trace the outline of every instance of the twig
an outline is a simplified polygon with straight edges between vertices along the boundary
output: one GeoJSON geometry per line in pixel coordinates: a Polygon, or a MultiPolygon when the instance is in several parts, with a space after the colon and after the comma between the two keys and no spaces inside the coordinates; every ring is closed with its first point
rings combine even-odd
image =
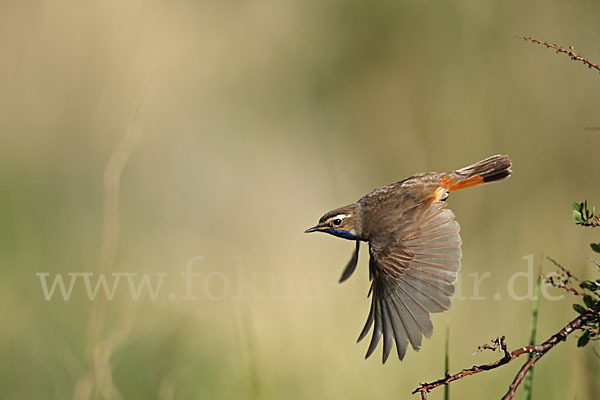
{"type": "Polygon", "coordinates": [[[578,222],[575,224],[586,227],[590,227],[594,228],[596,227],[600,227],[600,216],[595,216],[594,218],[590,220],[592,222],[578,222]]]}
{"type": "Polygon", "coordinates": [[[519,348],[509,353],[503,336],[492,341],[492,345],[489,344],[478,347],[482,349],[500,349],[504,352],[504,356],[500,359],[492,363],[475,366],[468,369],[464,369],[456,374],[439,379],[430,383],[420,383],[421,386],[417,388],[412,392],[413,394],[420,393],[422,399],[426,399],[425,394],[440,386],[445,385],[462,378],[485,371],[491,370],[507,364],[523,354],[535,353],[521,368],[511,384],[507,393],[502,399],[507,400],[513,399],[516,389],[522,381],[528,370],[546,353],[560,342],[566,340],[567,336],[590,320],[596,318],[596,312],[589,311],[580,315],[540,345],[532,345],[519,348]]]}
{"type": "Polygon", "coordinates": [[[550,257],[547,257],[547,259],[560,269],[566,274],[569,279],[572,279],[579,282],[579,279],[572,274],[569,270],[564,267],[559,263],[550,257]]]}
{"type": "Polygon", "coordinates": [[[596,265],[598,267],[600,267],[600,263],[597,261],[593,259],[588,257],[588,260],[592,263],[596,265]]]}
{"type": "Polygon", "coordinates": [[[471,354],[471,356],[475,355],[480,352],[484,350],[490,350],[495,351],[499,349],[500,348],[505,354],[506,356],[507,348],[505,342],[505,337],[503,336],[491,340],[491,344],[488,344],[488,343],[478,346],[477,350],[471,354]]]}
{"type": "Polygon", "coordinates": [[[568,55],[572,60],[576,61],[580,61],[589,68],[597,69],[600,73],[600,65],[595,64],[591,62],[586,58],[580,56],[575,53],[571,50],[567,50],[555,44],[553,44],[530,37],[521,36],[517,36],[517,38],[536,44],[544,45],[545,47],[555,49],[557,53],[563,53],[568,55]]]}
{"type": "Polygon", "coordinates": [[[553,278],[551,274],[547,275],[547,282],[553,286],[564,290],[577,296],[582,296],[582,293],[570,285],[571,280],[581,283],[582,282],[567,269],[563,267],[560,263],[549,257],[546,258],[562,271],[566,277],[565,279],[559,270],[556,272],[557,278],[557,282],[553,278]]]}

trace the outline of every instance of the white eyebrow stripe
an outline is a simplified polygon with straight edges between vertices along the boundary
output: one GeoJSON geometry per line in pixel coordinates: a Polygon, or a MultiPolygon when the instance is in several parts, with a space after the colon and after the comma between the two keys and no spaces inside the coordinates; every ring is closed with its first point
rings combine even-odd
{"type": "Polygon", "coordinates": [[[338,214],[340,215],[337,215],[331,218],[332,219],[337,219],[335,218],[343,219],[348,217],[351,215],[342,214],[338,214]]]}

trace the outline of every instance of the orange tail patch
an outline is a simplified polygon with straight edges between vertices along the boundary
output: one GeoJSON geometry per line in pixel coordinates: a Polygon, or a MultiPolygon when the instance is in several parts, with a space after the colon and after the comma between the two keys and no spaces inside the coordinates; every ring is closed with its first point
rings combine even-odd
{"type": "Polygon", "coordinates": [[[469,187],[478,185],[484,183],[484,177],[477,175],[473,176],[462,179],[456,179],[451,176],[447,175],[442,178],[440,182],[442,187],[449,192],[469,187]]]}

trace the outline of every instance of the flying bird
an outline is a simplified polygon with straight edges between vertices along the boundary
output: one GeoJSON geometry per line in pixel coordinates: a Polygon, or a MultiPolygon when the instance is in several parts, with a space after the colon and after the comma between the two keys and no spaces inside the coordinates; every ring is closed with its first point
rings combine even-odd
{"type": "Polygon", "coordinates": [[[382,363],[386,362],[395,342],[398,358],[403,361],[409,342],[415,351],[419,351],[423,336],[430,337],[434,329],[429,314],[447,310],[455,290],[454,284],[461,266],[461,239],[459,235],[459,226],[452,211],[445,207],[448,194],[453,191],[485,183],[503,180],[511,175],[511,161],[507,155],[495,155],[456,171],[445,173],[423,173],[373,190],[354,203],[331,211],[321,217],[318,224],[305,232],[323,232],[357,242],[352,257],[341,275],[340,283],[349,278],[357,267],[360,242],[367,242],[369,246],[369,265],[371,308],[365,325],[358,338],[360,342],[374,328],[365,359],[372,354],[383,336],[383,348],[382,363]]]}

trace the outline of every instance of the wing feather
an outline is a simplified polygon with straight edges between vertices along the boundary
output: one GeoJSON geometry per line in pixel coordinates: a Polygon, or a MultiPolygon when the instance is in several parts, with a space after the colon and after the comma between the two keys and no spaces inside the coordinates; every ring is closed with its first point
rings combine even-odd
{"type": "Polygon", "coordinates": [[[419,348],[421,344],[421,339],[423,332],[423,328],[415,312],[408,306],[406,300],[399,296],[397,290],[389,295],[390,300],[394,306],[395,311],[403,322],[404,331],[407,335],[400,338],[396,335],[396,341],[398,349],[398,356],[401,361],[406,351],[407,343],[406,337],[415,350],[419,348]]]}
{"type": "Polygon", "coordinates": [[[383,293],[378,293],[380,307],[382,311],[383,329],[383,345],[382,362],[385,363],[391,350],[393,347],[393,342],[395,339],[395,334],[393,331],[393,326],[390,315],[388,307],[388,302],[389,298],[383,293]]]}
{"type": "MultiPolygon", "coordinates": [[[[367,335],[371,328],[373,324],[374,318],[374,309],[375,305],[373,301],[371,303],[370,311],[366,322],[357,340],[357,342],[359,342],[367,335]]],[[[371,291],[370,290],[369,295],[370,296],[371,295],[371,291]]]]}
{"type": "Polygon", "coordinates": [[[372,354],[383,335],[383,350],[382,361],[386,361],[395,343],[399,359],[404,358],[409,342],[415,351],[420,348],[423,336],[430,337],[433,329],[429,314],[447,310],[450,305],[450,299],[454,294],[454,286],[460,266],[461,256],[459,226],[450,210],[444,208],[445,203],[432,201],[413,207],[398,217],[394,229],[391,215],[382,226],[388,227],[370,238],[370,275],[372,282],[370,293],[372,302],[370,312],[362,332],[359,337],[359,341],[366,336],[373,326],[373,333],[366,357],[372,354]]]}
{"type": "Polygon", "coordinates": [[[388,304],[390,304],[390,314],[392,315],[392,319],[396,322],[396,328],[394,332],[398,358],[401,360],[403,359],[406,352],[407,346],[407,342],[406,338],[411,336],[411,333],[409,329],[410,325],[405,322],[405,315],[402,308],[397,301],[397,297],[393,294],[389,297],[388,304]]]}
{"type": "Polygon", "coordinates": [[[373,292],[372,301],[374,304],[374,324],[373,333],[369,347],[366,354],[365,358],[367,358],[373,353],[377,346],[382,335],[382,318],[381,305],[378,294],[375,292],[373,292]]]}

